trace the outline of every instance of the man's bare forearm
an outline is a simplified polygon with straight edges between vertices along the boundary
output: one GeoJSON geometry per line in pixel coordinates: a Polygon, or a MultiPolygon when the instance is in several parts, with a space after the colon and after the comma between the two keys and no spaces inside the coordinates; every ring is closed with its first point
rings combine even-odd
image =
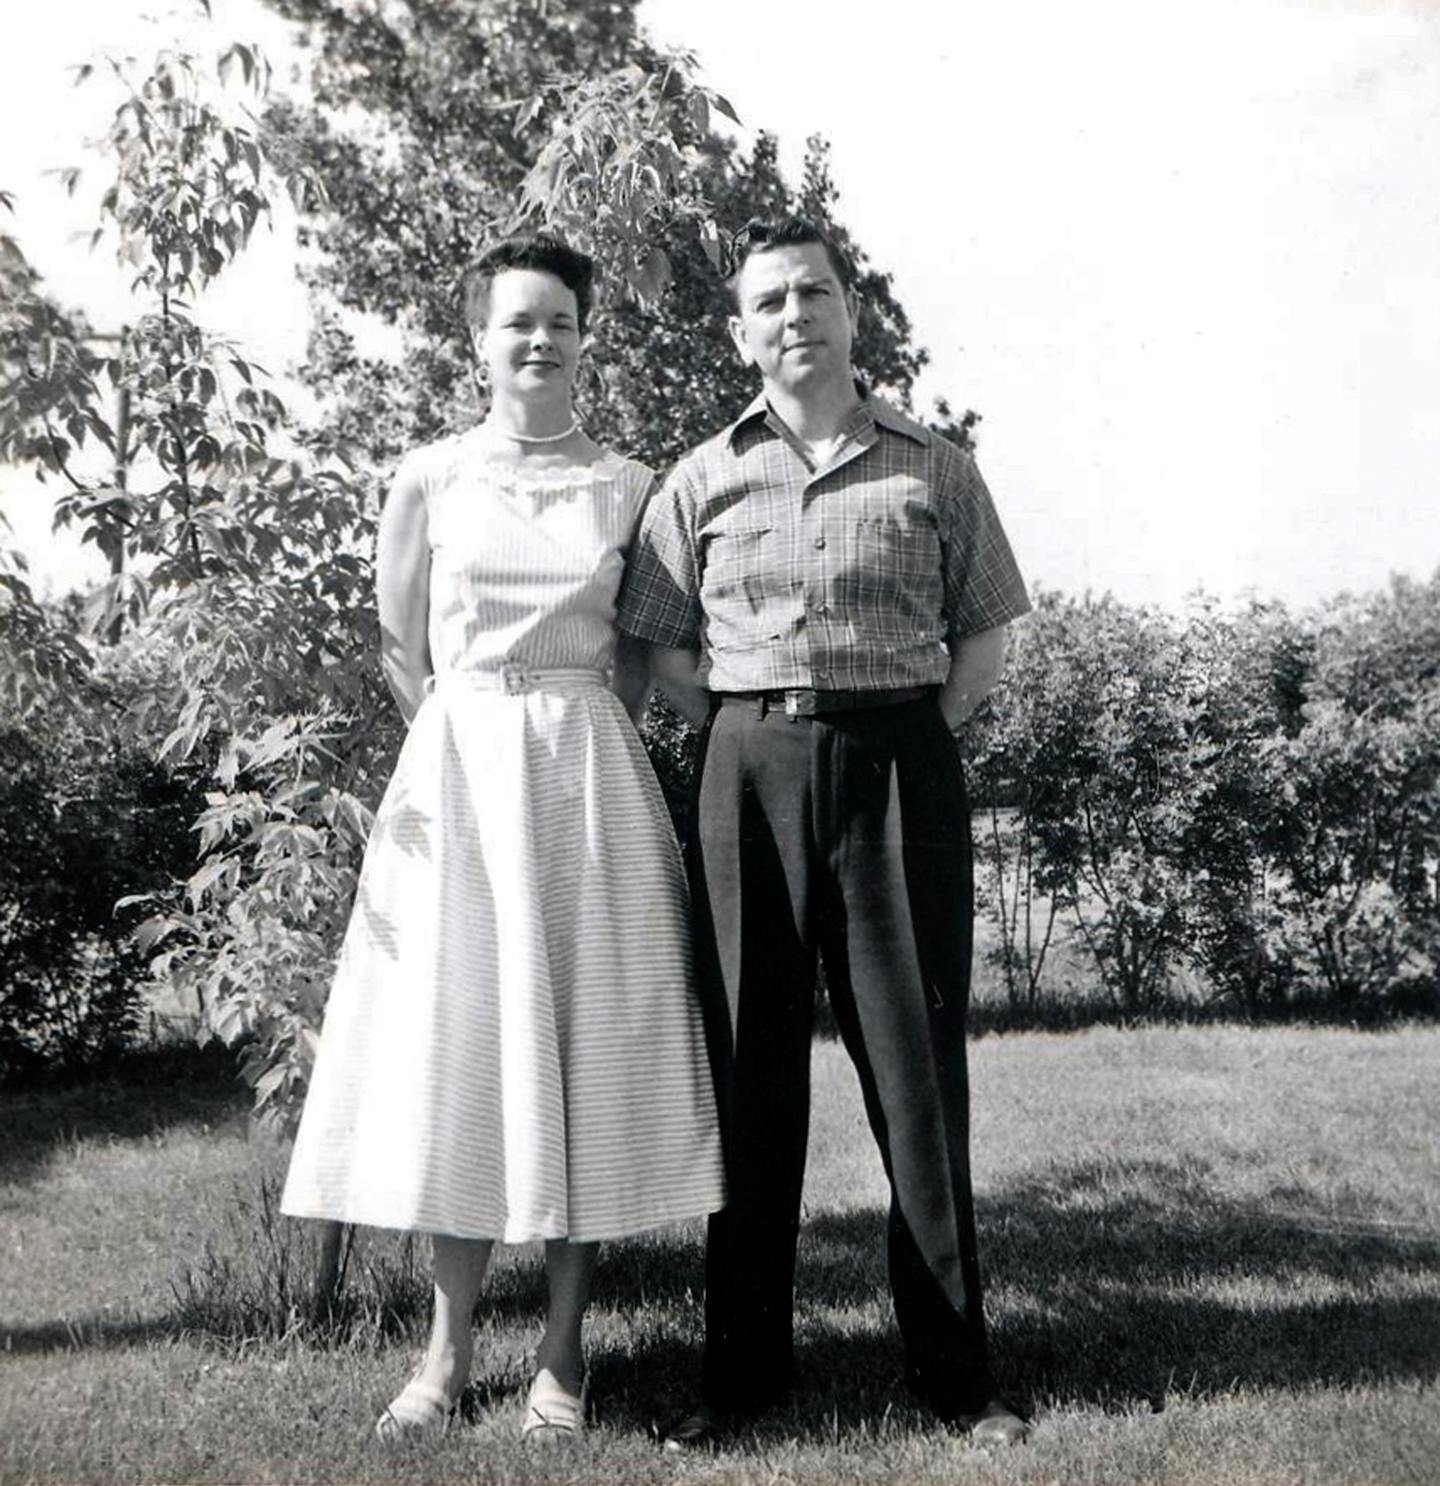
{"type": "Polygon", "coordinates": [[[648,649],[648,665],[653,684],[663,692],[668,702],[693,726],[699,727],[708,719],[710,708],[710,694],[698,681],[700,655],[695,651],[652,645],[648,649]]]}
{"type": "Polygon", "coordinates": [[[1005,626],[1000,626],[962,638],[952,643],[950,667],[941,693],[940,706],[948,726],[953,730],[959,728],[990,692],[998,680],[1003,666],[1005,643],[1005,626]]]}

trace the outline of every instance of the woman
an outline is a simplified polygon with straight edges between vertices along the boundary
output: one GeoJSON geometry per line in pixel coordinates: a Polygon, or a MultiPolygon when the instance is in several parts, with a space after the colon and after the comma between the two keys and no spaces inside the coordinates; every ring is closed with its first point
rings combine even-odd
{"type": "Polygon", "coordinates": [[[466,315],[493,394],[480,426],[412,453],[401,466],[382,515],[376,572],[386,675],[410,730],[374,824],[281,1206],[286,1212],[433,1234],[434,1319],[424,1362],[376,1423],[385,1440],[448,1424],[471,1372],[472,1316],[493,1243],[545,1239],[549,1306],[521,1432],[531,1438],[565,1437],[584,1426],[585,1394],[581,1328],[599,1241],[706,1214],[723,1204],[722,1162],[698,1007],[689,986],[683,870],[657,783],[627,714],[606,684],[622,559],[654,477],[641,465],[596,446],[578,426],[571,393],[591,300],[591,261],[548,235],[506,240],[482,256],[466,286],[466,315]]]}

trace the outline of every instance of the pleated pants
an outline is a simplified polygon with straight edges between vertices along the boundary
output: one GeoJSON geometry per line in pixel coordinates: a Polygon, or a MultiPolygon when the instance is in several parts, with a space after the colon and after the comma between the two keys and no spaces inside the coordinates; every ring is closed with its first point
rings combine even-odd
{"type": "Polygon", "coordinates": [[[755,1408],[777,1400],[792,1382],[795,1262],[808,1127],[816,956],[821,955],[834,1015],[861,1082],[866,1112],[890,1186],[888,1229],[889,1276],[910,1381],[943,1418],[977,1410],[991,1394],[970,1174],[965,1030],[972,940],[973,883],[969,814],[959,757],[934,695],[898,705],[794,719],[753,699],[718,702],[705,737],[691,854],[700,945],[710,1000],[710,1030],[730,1203],[709,1221],[703,1396],[722,1408],[755,1408]]]}

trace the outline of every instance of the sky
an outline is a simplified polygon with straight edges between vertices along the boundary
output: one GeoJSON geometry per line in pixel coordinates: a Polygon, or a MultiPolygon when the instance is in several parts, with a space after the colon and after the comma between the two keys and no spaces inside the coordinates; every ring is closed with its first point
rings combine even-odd
{"type": "MultiPolygon", "coordinates": [[[[1229,601],[1251,592],[1300,605],[1384,583],[1392,571],[1426,578],[1440,561],[1440,4],[1386,0],[1087,0],[895,0],[884,8],[777,4],[772,0],[643,0],[640,17],[659,41],[695,51],[706,79],[733,101],[746,129],[773,131],[796,169],[809,133],[829,138],[842,218],[894,286],[932,360],[916,392],[921,412],[939,395],[981,412],[980,461],[1027,577],[1042,585],[1178,607],[1197,588],[1229,601]]],[[[26,12],[24,39],[0,57],[0,188],[16,192],[20,241],[60,294],[105,321],[121,291],[111,263],[67,241],[85,214],[37,170],[83,158],[80,140],[104,120],[103,98],[71,87],[63,68],[101,43],[149,47],[188,26],[196,40],[259,37],[280,62],[285,29],[252,0],[214,0],[214,30],[194,29],[192,4],[51,0],[26,12]]],[[[302,355],[305,312],[283,216],[207,315],[280,368],[302,355]]],[[[0,471],[0,497],[33,552],[49,542],[32,485],[0,471]]],[[[64,583],[74,561],[56,549],[52,582],[64,583]]]]}

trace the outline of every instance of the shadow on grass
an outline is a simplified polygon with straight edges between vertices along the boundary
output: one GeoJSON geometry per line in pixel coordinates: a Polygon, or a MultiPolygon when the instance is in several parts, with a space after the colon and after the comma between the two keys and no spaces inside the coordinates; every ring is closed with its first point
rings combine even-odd
{"type": "MultiPolygon", "coordinates": [[[[992,1345],[1000,1390],[1023,1405],[1079,1404],[1111,1411],[1160,1410],[1168,1394],[1205,1395],[1241,1388],[1257,1391],[1431,1380],[1440,1375],[1440,1285],[1416,1295],[1414,1280],[1440,1265],[1440,1237],[1372,1213],[1338,1218],[1292,1188],[1265,1209],[1226,1201],[1201,1176],[1158,1162],[1101,1162],[1067,1169],[981,1198],[978,1216],[989,1283],[992,1345]]],[[[886,1298],[884,1213],[867,1209],[814,1216],[804,1226],[799,1263],[795,1394],[785,1407],[755,1422],[757,1440],[798,1437],[822,1443],[842,1427],[921,1412],[899,1383],[903,1357],[886,1298]],[[883,1330],[863,1310],[880,1302],[883,1330]]],[[[688,1405],[699,1370],[694,1348],[666,1343],[595,1359],[596,1387],[623,1421],[639,1429],[688,1405]]],[[[656,1244],[635,1247],[626,1281],[611,1300],[684,1298],[700,1280],[701,1253],[656,1244]]]]}
{"type": "Polygon", "coordinates": [[[0,1181],[22,1181],[43,1168],[53,1148],[68,1142],[93,1139],[142,1139],[179,1126],[212,1126],[243,1117],[253,1100],[241,1077],[236,1053],[216,1043],[204,1048],[183,1044],[139,1050],[122,1056],[102,1077],[90,1072],[36,1082],[0,1093],[0,1123],[7,1134],[0,1146],[0,1181]]]}
{"type": "Polygon", "coordinates": [[[23,1328],[11,1328],[0,1319],[0,1349],[6,1356],[19,1356],[126,1348],[174,1338],[180,1333],[173,1320],[168,1318],[121,1321],[108,1318],[87,1318],[78,1321],[49,1323],[23,1328]]]}
{"type": "MultiPolygon", "coordinates": [[[[1115,1411],[1161,1408],[1167,1395],[1423,1381],[1440,1376],[1440,1288],[1416,1283],[1440,1264],[1440,1239],[1369,1208],[1340,1217],[1301,1187],[1277,1188],[1264,1208],[1223,1198],[1204,1172],[1160,1161],[1104,1161],[1058,1169],[981,1197],[978,1207],[996,1370],[1002,1391],[1023,1405],[1081,1405],[1115,1411]]],[[[880,1429],[889,1420],[923,1426],[927,1417],[900,1387],[901,1348],[890,1319],[885,1273],[885,1216],[877,1209],[813,1215],[806,1221],[798,1261],[797,1389],[785,1407],[754,1423],[755,1441],[798,1438],[824,1444],[841,1430],[880,1429]]],[[[647,1432],[689,1406],[698,1377],[704,1239],[696,1226],[604,1246],[595,1302],[625,1318],[630,1334],[592,1354],[593,1385],[609,1427],[647,1432]]],[[[197,1331],[192,1310],[155,1321],[120,1324],[101,1319],[11,1332],[0,1344],[21,1353],[136,1344],[197,1331]]],[[[498,1264],[480,1306],[500,1326],[536,1326],[543,1311],[544,1281],[539,1257],[498,1264]]],[[[427,1286],[415,1283],[383,1334],[424,1334],[427,1286]]],[[[235,1298],[218,1294],[217,1313],[235,1298]]]]}
{"type": "MultiPolygon", "coordinates": [[[[1440,1377],[1440,1284],[1417,1296],[1413,1281],[1440,1266],[1440,1236],[1376,1212],[1337,1217],[1291,1186],[1262,1208],[1225,1200],[1200,1176],[1161,1161],[1109,1162],[1072,1167],[981,1197],[977,1207],[995,1363],[1002,1391],[1111,1408],[1159,1407],[1168,1391],[1202,1394],[1233,1388],[1300,1388],[1440,1377]]],[[[808,1224],[800,1284],[813,1304],[842,1309],[867,1303],[884,1284],[884,1213],[869,1210],[817,1216],[808,1224]]],[[[822,1334],[810,1348],[821,1373],[849,1364],[829,1357],[832,1342],[822,1334]]],[[[889,1370],[898,1366],[898,1339],[889,1370]]]]}

